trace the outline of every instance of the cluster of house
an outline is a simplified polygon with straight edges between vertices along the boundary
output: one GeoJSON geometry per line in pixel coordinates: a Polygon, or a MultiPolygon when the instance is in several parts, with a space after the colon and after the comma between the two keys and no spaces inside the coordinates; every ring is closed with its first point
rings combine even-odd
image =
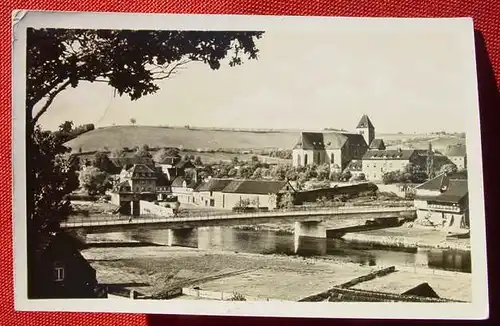
{"type": "Polygon", "coordinates": [[[217,209],[233,209],[243,202],[247,202],[250,206],[271,210],[277,208],[279,196],[290,190],[295,191],[289,182],[285,181],[255,180],[225,179],[212,178],[205,180],[201,180],[198,169],[190,160],[181,160],[180,156],[165,157],[157,162],[152,160],[129,165],[125,164],[111,193],[111,202],[119,206],[122,214],[140,215],[139,201],[168,201],[172,199],[186,206],[210,207],[217,209]]]}
{"type": "MultiPolygon", "coordinates": [[[[354,176],[364,175],[367,180],[380,181],[386,172],[401,171],[410,163],[422,166],[426,162],[428,151],[413,149],[398,149],[392,150],[386,149],[383,139],[375,138],[375,127],[367,115],[363,115],[356,128],[356,132],[351,133],[343,132],[302,132],[293,150],[293,166],[300,166],[329,164],[332,171],[340,172],[348,170],[354,176]]],[[[449,146],[444,154],[434,151],[433,156],[435,161],[454,163],[459,170],[466,169],[466,155],[465,146],[459,145],[449,146]]]]}
{"type": "MultiPolygon", "coordinates": [[[[243,202],[250,206],[271,210],[277,208],[279,198],[287,191],[296,191],[288,181],[224,179],[213,178],[204,180],[199,179],[199,169],[189,160],[182,160],[179,155],[173,154],[156,161],[150,158],[122,158],[112,158],[114,165],[123,166],[111,195],[113,203],[119,206],[122,214],[140,215],[139,201],[143,200],[151,202],[174,200],[185,206],[205,207],[217,209],[233,209],[243,202]]],[[[343,171],[348,170],[355,176],[362,173],[370,181],[381,180],[384,173],[403,170],[407,164],[413,163],[421,166],[426,163],[428,152],[424,150],[405,149],[387,150],[382,139],[375,139],[375,129],[368,116],[364,115],[357,126],[357,133],[334,132],[322,133],[302,132],[293,152],[293,166],[330,164],[333,170],[343,171]]],[[[442,174],[414,188],[415,194],[415,205],[418,211],[418,217],[435,225],[456,226],[468,228],[467,177],[465,172],[464,173],[442,174]]],[[[460,171],[465,169],[467,164],[465,146],[455,145],[447,148],[445,155],[434,151],[433,160],[454,163],[460,171]]]]}

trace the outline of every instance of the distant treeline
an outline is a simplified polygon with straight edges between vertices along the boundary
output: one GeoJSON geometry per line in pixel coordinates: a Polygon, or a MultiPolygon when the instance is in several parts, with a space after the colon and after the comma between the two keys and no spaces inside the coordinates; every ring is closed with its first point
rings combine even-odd
{"type": "MultiPolygon", "coordinates": [[[[171,146],[167,146],[163,147],[143,145],[144,146],[137,146],[133,148],[125,147],[117,150],[119,150],[124,153],[131,153],[135,152],[139,148],[144,148],[151,152],[156,152],[162,149],[178,148],[181,152],[213,153],[240,154],[250,154],[266,156],[273,157],[273,158],[290,159],[292,158],[292,150],[284,149],[275,149],[271,148],[263,149],[229,149],[219,148],[211,149],[207,148],[203,149],[194,149],[179,147],[171,146]]],[[[98,152],[104,152],[110,154],[117,149],[111,149],[104,146],[102,150],[86,151],[79,150],[78,153],[81,155],[90,155],[94,154],[98,152]]]]}
{"type": "MultiPolygon", "coordinates": [[[[257,128],[253,129],[249,128],[233,128],[211,127],[199,127],[195,126],[185,125],[184,128],[190,130],[199,130],[206,131],[204,130],[217,131],[225,131],[238,132],[259,133],[278,133],[287,132],[287,130],[281,130],[266,128],[257,128]]],[[[173,129],[177,129],[181,127],[169,126],[161,126],[163,127],[173,129]]]]}

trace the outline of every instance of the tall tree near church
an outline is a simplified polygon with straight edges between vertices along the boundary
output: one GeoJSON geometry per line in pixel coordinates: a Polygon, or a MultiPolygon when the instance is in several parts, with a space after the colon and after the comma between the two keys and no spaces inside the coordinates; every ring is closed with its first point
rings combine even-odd
{"type": "Polygon", "coordinates": [[[432,179],[435,175],[434,166],[434,153],[433,151],[431,142],[429,142],[429,146],[428,149],[427,154],[426,171],[428,179],[432,179]]]}
{"type": "Polygon", "coordinates": [[[75,172],[60,163],[61,155],[65,152],[61,142],[48,134],[42,133],[37,124],[40,118],[49,110],[57,96],[65,90],[76,87],[82,82],[98,82],[108,84],[121,96],[128,95],[132,101],[159,91],[158,81],[172,77],[182,68],[192,62],[206,64],[212,70],[219,69],[224,59],[228,59],[229,66],[241,65],[244,59],[252,60],[257,58],[256,40],[262,36],[264,32],[190,31],[105,30],[65,29],[34,29],[30,27],[27,31],[26,104],[26,122],[27,182],[29,191],[27,195],[28,261],[28,288],[30,298],[37,298],[37,293],[33,291],[33,279],[37,272],[35,254],[43,242],[44,237],[59,231],[59,221],[65,218],[69,212],[66,196],[75,188],[74,183],[65,180],[77,180],[75,172]],[[47,178],[40,177],[47,174],[47,178]]]}

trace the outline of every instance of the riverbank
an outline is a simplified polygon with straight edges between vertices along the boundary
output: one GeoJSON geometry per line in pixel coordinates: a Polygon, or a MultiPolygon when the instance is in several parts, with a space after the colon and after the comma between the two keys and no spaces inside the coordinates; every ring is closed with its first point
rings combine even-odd
{"type": "MultiPolygon", "coordinates": [[[[160,298],[162,293],[177,287],[190,287],[197,286],[204,290],[230,293],[237,292],[252,298],[298,301],[303,298],[326,290],[384,267],[362,265],[333,259],[307,258],[292,256],[250,254],[176,247],[138,247],[133,249],[121,247],[117,248],[90,248],[81,252],[97,271],[97,278],[100,283],[131,288],[145,295],[160,298]]],[[[365,288],[383,288],[385,280],[395,289],[405,288],[413,286],[405,281],[411,279],[429,283],[441,297],[465,301],[470,300],[471,274],[440,271],[430,273],[396,267],[397,271],[390,277],[382,277],[374,283],[366,282],[365,288]]]]}
{"type": "MultiPolygon", "coordinates": [[[[397,227],[391,227],[380,229],[361,231],[353,233],[347,233],[340,238],[351,242],[376,245],[383,247],[396,248],[408,248],[412,249],[419,248],[460,250],[465,251],[470,251],[470,239],[466,239],[448,238],[441,230],[425,227],[411,227],[407,224],[397,227]]],[[[266,231],[275,232],[279,235],[294,235],[294,225],[289,223],[269,223],[267,224],[234,226],[233,228],[238,230],[255,231],[266,231]]]]}
{"type": "Polygon", "coordinates": [[[345,234],[342,238],[347,241],[377,245],[386,247],[409,248],[421,248],[444,249],[460,250],[465,251],[470,251],[470,239],[461,239],[447,238],[446,234],[437,229],[418,227],[409,227],[407,224],[400,227],[382,229],[345,234]]]}

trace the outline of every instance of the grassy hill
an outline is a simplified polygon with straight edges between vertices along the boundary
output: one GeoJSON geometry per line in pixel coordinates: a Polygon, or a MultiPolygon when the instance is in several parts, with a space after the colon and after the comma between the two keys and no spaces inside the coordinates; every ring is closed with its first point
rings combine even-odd
{"type": "Polygon", "coordinates": [[[417,149],[427,149],[429,145],[430,141],[433,148],[444,152],[448,145],[465,144],[466,139],[461,135],[444,134],[439,135],[431,134],[381,134],[376,137],[382,138],[388,149],[406,148],[417,149]]]}
{"type": "Polygon", "coordinates": [[[66,143],[75,152],[80,151],[80,147],[82,152],[100,150],[106,148],[111,149],[127,147],[131,148],[146,144],[151,147],[163,147],[168,146],[177,147],[181,146],[186,149],[191,149],[195,150],[200,149],[204,150],[213,149],[255,149],[270,148],[289,149],[294,146],[299,136],[299,132],[241,131],[179,128],[144,126],[113,126],[100,128],[86,133],[66,143]]]}
{"type": "MultiPolygon", "coordinates": [[[[182,147],[186,150],[203,151],[222,149],[229,150],[274,149],[292,149],[299,137],[299,131],[243,131],[212,129],[171,127],[139,126],[113,126],[111,127],[104,127],[87,132],[70,141],[66,145],[72,148],[72,152],[87,152],[107,149],[109,150],[127,147],[131,148],[145,144],[152,148],[169,146],[174,147],[182,147]]],[[[377,134],[376,138],[383,138],[388,148],[407,148],[426,149],[430,140],[435,149],[443,150],[450,144],[464,143],[465,139],[455,135],[397,134],[377,134]]]]}

